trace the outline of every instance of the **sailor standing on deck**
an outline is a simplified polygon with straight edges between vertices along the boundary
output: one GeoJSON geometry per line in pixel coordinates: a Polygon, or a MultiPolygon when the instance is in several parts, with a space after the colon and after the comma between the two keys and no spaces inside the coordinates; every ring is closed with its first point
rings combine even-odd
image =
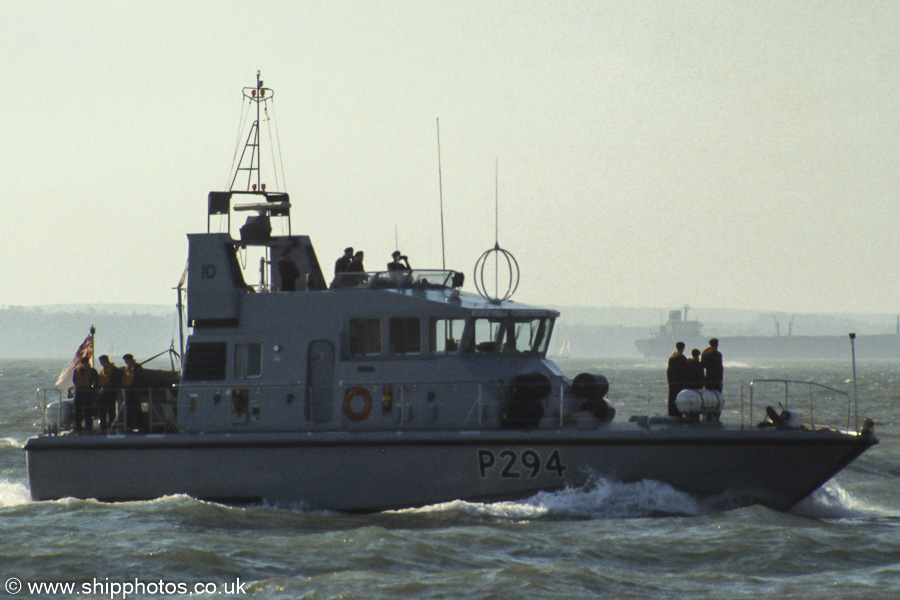
{"type": "Polygon", "coordinates": [[[364,251],[357,251],[353,256],[347,268],[347,272],[354,273],[365,273],[364,263],[363,265],[364,257],[364,251]]]}
{"type": "Polygon", "coordinates": [[[392,262],[387,264],[387,271],[411,271],[412,269],[409,263],[407,256],[401,254],[400,250],[395,250],[392,254],[392,262]]]}
{"type": "Polygon", "coordinates": [[[347,269],[347,275],[343,275],[343,284],[351,287],[356,286],[368,280],[368,277],[365,272],[365,268],[363,263],[364,259],[364,255],[363,251],[357,251],[353,256],[351,261],[347,269]]]}
{"type": "Polygon", "coordinates": [[[91,432],[93,423],[92,394],[98,380],[98,373],[90,364],[90,359],[83,357],[73,374],[73,383],[75,388],[74,401],[75,431],[87,430],[91,432]]]}
{"type": "Polygon", "coordinates": [[[667,373],[667,379],[669,387],[668,406],[668,415],[676,417],[682,416],[676,405],[676,398],[679,392],[685,388],[685,373],[687,365],[687,358],[684,354],[685,343],[680,341],[675,344],[676,350],[670,356],[668,360],[667,373]]]}
{"type": "Polygon", "coordinates": [[[718,339],[714,338],[709,340],[709,346],[702,351],[701,358],[701,364],[704,370],[704,388],[722,392],[724,375],[723,357],[721,353],[718,349],[718,339]]]}
{"type": "Polygon", "coordinates": [[[344,249],[344,254],[335,262],[335,277],[337,277],[341,274],[347,272],[354,255],[354,250],[351,246],[344,249]]]}
{"type": "Polygon", "coordinates": [[[135,361],[133,355],[126,354],[122,357],[126,364],[123,370],[122,382],[123,394],[125,395],[126,427],[129,429],[139,429],[141,426],[141,403],[138,389],[143,386],[143,369],[141,365],[135,361]]]}
{"type": "Polygon", "coordinates": [[[296,281],[301,275],[299,270],[293,260],[292,252],[290,248],[285,248],[282,253],[282,257],[278,263],[278,268],[281,285],[281,291],[296,291],[296,281]]]}
{"type": "Polygon", "coordinates": [[[115,420],[116,408],[115,403],[121,386],[122,376],[122,370],[112,363],[107,355],[103,355],[98,358],[101,366],[98,383],[101,389],[99,399],[99,425],[101,430],[106,430],[115,420]]]}
{"type": "Polygon", "coordinates": [[[703,388],[704,377],[703,368],[700,361],[701,351],[695,348],[691,352],[691,357],[686,359],[684,375],[684,389],[699,390],[703,388]]]}

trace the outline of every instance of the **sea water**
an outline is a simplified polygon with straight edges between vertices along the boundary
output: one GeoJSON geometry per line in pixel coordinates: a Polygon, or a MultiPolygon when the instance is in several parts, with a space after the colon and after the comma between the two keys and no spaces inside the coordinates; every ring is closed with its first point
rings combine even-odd
{"type": "MultiPolygon", "coordinates": [[[[654,481],[623,483],[600,479],[589,489],[542,493],[523,501],[486,504],[461,501],[367,515],[308,512],[297,506],[230,507],[174,495],[153,501],[105,504],[90,500],[30,501],[22,444],[40,428],[35,388],[51,386],[63,365],[58,361],[0,361],[0,596],[28,598],[194,598],[339,599],[450,598],[454,599],[711,598],[893,599],[900,597],[900,471],[897,425],[900,414],[900,364],[858,365],[859,414],[874,418],[880,443],[787,514],[756,506],[726,511],[709,508],[702,500],[654,481]]],[[[571,360],[559,363],[571,376],[583,370],[606,374],[621,419],[633,414],[665,413],[665,394],[624,394],[626,384],[634,389],[660,389],[666,366],[660,362],[571,360]]],[[[738,404],[741,382],[760,377],[814,380],[852,392],[850,364],[735,365],[726,363],[726,403],[738,404]]]]}

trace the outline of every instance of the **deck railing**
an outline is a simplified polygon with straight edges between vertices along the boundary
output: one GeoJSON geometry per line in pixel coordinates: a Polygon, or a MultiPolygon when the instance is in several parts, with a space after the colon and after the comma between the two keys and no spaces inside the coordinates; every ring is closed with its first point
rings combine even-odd
{"type": "Polygon", "coordinates": [[[41,430],[42,434],[55,434],[60,431],[64,423],[62,390],[55,388],[38,388],[36,393],[38,405],[41,413],[41,430]],[[55,402],[58,410],[55,415],[48,415],[48,407],[55,402]]]}
{"type": "MultiPolygon", "coordinates": [[[[160,433],[173,430],[176,425],[175,417],[176,401],[173,389],[159,388],[136,388],[127,390],[118,390],[114,402],[115,410],[114,417],[103,432],[113,434],[134,431],[145,433],[160,433]],[[140,410],[139,416],[135,418],[128,411],[140,410]]],[[[38,388],[37,399],[41,414],[41,431],[43,435],[58,435],[70,428],[75,405],[63,401],[62,391],[55,388],[38,388]]],[[[99,405],[100,390],[91,390],[91,404],[92,420],[97,419],[101,409],[99,405]]],[[[85,433],[102,430],[93,428],[85,433]]]]}
{"type": "MultiPolygon", "coordinates": [[[[289,428],[310,431],[369,429],[424,430],[423,423],[433,424],[434,428],[451,427],[474,431],[497,425],[500,406],[508,397],[509,380],[494,380],[393,382],[389,384],[342,380],[333,386],[308,386],[300,385],[191,386],[181,408],[195,406],[192,397],[199,388],[207,390],[194,398],[213,399],[218,423],[230,423],[231,431],[239,431],[260,415],[260,406],[270,407],[273,400],[302,407],[299,412],[293,409],[289,428]],[[351,390],[363,391],[361,400],[350,395],[351,390]],[[445,414],[450,409],[456,417],[445,414]]],[[[809,428],[832,427],[845,420],[847,430],[851,430],[852,403],[846,391],[817,383],[777,379],[757,379],[746,383],[726,386],[721,422],[756,428],[766,415],[760,406],[771,406],[777,410],[804,411],[802,425],[809,428]]],[[[108,429],[108,433],[173,431],[176,427],[176,390],[155,388],[128,391],[138,398],[129,403],[120,391],[116,400],[116,416],[108,429]],[[140,426],[134,427],[128,413],[138,405],[141,411],[140,426]]],[[[667,413],[668,385],[660,382],[612,381],[607,399],[617,410],[616,421],[626,421],[633,415],[648,415],[647,424],[667,413]]],[[[561,429],[578,423],[574,412],[577,402],[568,386],[559,386],[543,401],[545,413],[541,426],[561,429]]],[[[38,389],[38,402],[42,413],[41,432],[48,435],[55,435],[67,429],[60,389],[38,389]],[[59,408],[56,412],[46,410],[54,401],[59,408]]]]}
{"type": "MultiPolygon", "coordinates": [[[[846,405],[846,430],[851,431],[851,411],[853,404],[849,393],[839,389],[815,382],[780,379],[755,379],[741,387],[741,401],[743,406],[745,390],[749,391],[749,413],[751,422],[753,421],[754,403],[761,396],[766,399],[776,399],[769,390],[774,389],[777,393],[779,407],[786,411],[796,411],[802,408],[808,408],[809,412],[808,419],[805,414],[802,423],[812,429],[817,428],[816,415],[816,399],[832,402],[839,402],[846,405]],[[769,388],[764,390],[760,388],[769,388]]],[[[834,411],[825,408],[825,414],[833,417],[834,411]]],[[[858,422],[853,425],[853,431],[858,430],[858,422]]],[[[833,422],[832,418],[826,421],[833,422]]]]}
{"type": "Polygon", "coordinates": [[[450,289],[462,286],[462,274],[452,270],[440,269],[415,269],[414,270],[380,271],[342,273],[337,275],[330,285],[331,289],[346,289],[357,288],[384,289],[388,288],[403,289],[432,289],[443,288],[450,289]]]}
{"type": "MultiPolygon", "coordinates": [[[[725,386],[723,397],[724,402],[721,419],[725,423],[739,423],[741,427],[758,427],[766,418],[765,407],[771,406],[780,414],[783,410],[802,411],[802,426],[812,429],[824,427],[834,428],[843,427],[850,431],[858,430],[858,423],[852,424],[853,404],[849,392],[815,382],[774,379],[755,379],[748,382],[725,386]]],[[[643,414],[662,416],[667,415],[668,385],[663,382],[632,382],[615,380],[610,383],[609,399],[616,407],[619,415],[627,419],[629,415],[643,414]]]]}

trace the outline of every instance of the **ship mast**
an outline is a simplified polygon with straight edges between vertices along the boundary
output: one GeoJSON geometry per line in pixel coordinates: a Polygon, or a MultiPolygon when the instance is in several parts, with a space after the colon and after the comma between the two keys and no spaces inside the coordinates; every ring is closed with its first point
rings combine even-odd
{"type": "Polygon", "coordinates": [[[264,186],[261,181],[261,174],[260,163],[261,159],[260,142],[260,126],[261,106],[273,98],[274,94],[271,89],[265,87],[260,77],[261,73],[258,69],[256,76],[256,87],[243,87],[243,95],[251,104],[255,104],[256,119],[252,124],[239,161],[235,170],[229,191],[233,190],[239,174],[243,171],[247,172],[247,184],[246,191],[264,191],[264,186]]]}

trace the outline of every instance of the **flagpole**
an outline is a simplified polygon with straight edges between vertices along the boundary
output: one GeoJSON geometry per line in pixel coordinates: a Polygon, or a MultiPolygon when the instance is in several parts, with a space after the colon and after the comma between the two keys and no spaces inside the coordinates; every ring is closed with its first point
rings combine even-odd
{"type": "Polygon", "coordinates": [[[94,340],[96,329],[93,323],[90,328],[91,352],[91,367],[93,368],[95,367],[94,358],[95,354],[94,350],[95,346],[94,340]]]}

